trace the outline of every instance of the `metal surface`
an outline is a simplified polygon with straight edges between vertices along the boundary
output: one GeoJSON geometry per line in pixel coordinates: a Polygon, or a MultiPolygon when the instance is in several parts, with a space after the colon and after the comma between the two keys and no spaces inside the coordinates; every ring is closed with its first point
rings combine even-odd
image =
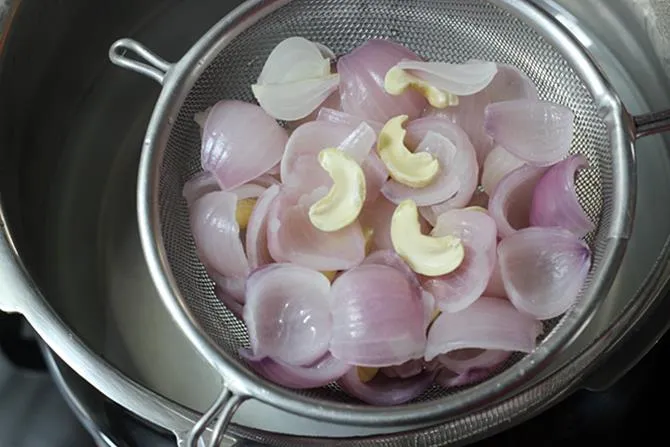
{"type": "MultiPolygon", "coordinates": [[[[58,5],[24,0],[5,54],[0,75],[0,118],[11,125],[0,126],[0,180],[3,210],[21,256],[40,289],[34,288],[10,246],[3,246],[0,302],[4,308],[22,311],[68,364],[106,395],[145,420],[183,436],[218,393],[221,385],[217,376],[177,330],[156,294],[141,255],[136,225],[134,194],[138,156],[148,118],[158,93],[152,82],[111,67],[104,55],[117,37],[131,35],[168,60],[176,60],[212,25],[235,4],[220,1],[166,2],[120,0],[112,6],[106,2],[68,0],[58,5]]],[[[621,274],[589,326],[543,377],[524,393],[526,408],[504,407],[478,432],[465,419],[459,422],[462,436],[457,439],[440,426],[427,430],[405,425],[378,429],[318,423],[250,401],[243,404],[234,419],[233,433],[269,444],[297,445],[324,445],[324,437],[369,436],[341,443],[366,445],[366,440],[404,445],[441,445],[448,442],[465,442],[515,425],[570,393],[603,353],[610,350],[652,305],[667,277],[668,248],[665,243],[670,231],[667,211],[657,206],[670,200],[670,167],[664,139],[651,137],[638,142],[638,207],[654,213],[638,213],[621,274]]],[[[580,20],[561,10],[552,12],[558,21],[583,32],[576,35],[595,55],[631,112],[637,114],[668,107],[667,85],[638,27],[624,16],[617,16],[625,28],[608,15],[613,2],[567,2],[580,20]]]]}
{"type": "MultiPolygon", "coordinates": [[[[634,211],[635,169],[630,143],[628,117],[606,79],[584,51],[545,11],[527,2],[426,1],[402,6],[392,2],[376,2],[373,9],[363,2],[301,1],[248,1],[207,32],[181,60],[167,70],[166,76],[153,76],[164,84],[144,140],[138,185],[138,203],[140,234],[149,268],[164,303],[194,345],[222,375],[233,396],[252,397],[297,414],[326,421],[356,425],[385,426],[402,423],[428,423],[447,418],[457,418],[479,410],[492,411],[492,402],[508,402],[548,365],[559,351],[587,325],[614,279],[628,239],[634,211]],[[334,386],[307,393],[283,389],[254,374],[238,356],[239,349],[249,344],[245,326],[214,295],[214,286],[199,261],[191,235],[187,208],[181,194],[184,183],[199,170],[200,138],[193,116],[222,99],[252,100],[248,87],[259,73],[266,56],[279,41],[296,34],[323,43],[341,55],[371,36],[391,38],[407,45],[429,59],[460,61],[474,58],[515,64],[539,85],[540,98],[564,104],[575,112],[577,128],[572,150],[589,158],[592,176],[581,176],[577,188],[583,206],[599,226],[592,245],[594,252],[592,272],[579,301],[561,320],[545,328],[546,335],[537,349],[488,381],[465,390],[448,390],[435,386],[414,402],[389,409],[361,405],[334,386]],[[458,42],[454,47],[443,47],[443,41],[458,42]]],[[[145,73],[150,59],[136,63],[119,55],[118,48],[125,45],[140,53],[149,53],[133,41],[116,43],[110,52],[112,62],[145,73]]],[[[474,425],[485,424],[487,412],[471,416],[474,425]]],[[[452,424],[457,436],[458,424],[452,424]]]]}

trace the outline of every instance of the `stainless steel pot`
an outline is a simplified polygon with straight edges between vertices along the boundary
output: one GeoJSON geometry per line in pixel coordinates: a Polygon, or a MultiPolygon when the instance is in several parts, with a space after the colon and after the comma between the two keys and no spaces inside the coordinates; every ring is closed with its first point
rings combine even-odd
{"type": "MultiPolygon", "coordinates": [[[[137,235],[134,200],[137,164],[142,138],[159,89],[149,81],[116,69],[106,60],[108,46],[119,37],[131,35],[169,60],[177,60],[203,32],[239,2],[216,0],[181,1],[175,0],[64,0],[60,2],[26,0],[12,3],[14,12],[6,23],[0,75],[0,177],[2,232],[0,239],[0,309],[23,313],[52,350],[98,390],[144,420],[175,433],[178,439],[191,427],[198,413],[210,405],[220,381],[174,326],[157,297],[145,267],[137,235]]],[[[492,421],[489,429],[461,441],[468,442],[520,422],[551,405],[581,385],[598,389],[612,380],[631,362],[624,360],[616,371],[589,383],[586,375],[623,340],[656,302],[668,279],[670,212],[657,205],[670,200],[670,154],[662,137],[651,137],[639,142],[638,214],[630,247],[614,288],[596,318],[563,355],[557,367],[523,392],[538,396],[534,404],[508,421],[492,421]]],[[[565,23],[578,22],[585,32],[576,36],[594,52],[632,114],[664,109],[670,105],[670,82],[642,24],[630,19],[631,0],[582,2],[538,0],[565,23]]],[[[238,437],[269,441],[266,431],[283,433],[272,440],[283,445],[324,444],[324,437],[364,436],[419,445],[427,443],[436,428],[390,427],[386,432],[316,423],[268,407],[244,405],[232,431],[238,437]]]]}

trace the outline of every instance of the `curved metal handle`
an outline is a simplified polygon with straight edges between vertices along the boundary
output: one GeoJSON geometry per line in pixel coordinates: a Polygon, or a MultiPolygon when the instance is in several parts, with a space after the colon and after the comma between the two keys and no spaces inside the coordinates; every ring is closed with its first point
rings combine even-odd
{"type": "Polygon", "coordinates": [[[209,409],[193,427],[188,434],[185,445],[188,447],[203,447],[206,445],[209,447],[218,447],[223,440],[224,434],[234,414],[239,407],[248,397],[233,393],[228,387],[224,385],[223,390],[209,409]],[[205,444],[204,439],[204,435],[209,425],[218,418],[209,443],[205,444]]]}
{"type": "Polygon", "coordinates": [[[113,43],[109,51],[109,59],[116,65],[144,75],[153,79],[162,85],[166,77],[169,73],[173,65],[164,60],[135,40],[127,38],[123,38],[113,43]],[[128,57],[128,53],[136,55],[139,60],[128,57]]]}
{"type": "Polygon", "coordinates": [[[670,131],[670,110],[664,110],[666,111],[656,112],[635,116],[633,117],[633,121],[635,136],[636,139],[646,136],[670,131]]]}

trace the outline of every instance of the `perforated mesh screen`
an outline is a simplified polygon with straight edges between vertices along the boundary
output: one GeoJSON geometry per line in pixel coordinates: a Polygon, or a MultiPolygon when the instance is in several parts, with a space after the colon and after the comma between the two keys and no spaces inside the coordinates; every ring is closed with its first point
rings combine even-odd
{"type": "MultiPolygon", "coordinates": [[[[599,117],[592,97],[580,79],[559,53],[532,29],[505,11],[482,0],[399,0],[395,1],[295,0],[263,19],[240,35],[217,56],[197,81],[185,101],[170,133],[160,174],[159,203],[162,234],[168,259],[182,297],[204,330],[224,349],[233,355],[248,342],[245,326],[214,296],[214,288],[197,256],[190,231],[187,208],[181,194],[184,182],[200,170],[200,135],[192,116],[222,99],[254,100],[250,89],[272,48],[285,38],[296,35],[325,44],[340,55],[372,38],[390,38],[402,43],[429,60],[459,62],[474,58],[511,64],[521,69],[537,84],[541,98],[562,104],[574,111],[576,128],[572,152],[585,154],[592,167],[578,177],[577,188],[582,205],[593,220],[599,223],[598,230],[589,236],[596,266],[606,244],[605,235],[609,220],[612,189],[612,161],[607,126],[599,117]]],[[[329,400],[350,401],[335,386],[309,393],[329,400]]],[[[418,400],[436,399],[458,391],[433,387],[418,400]]],[[[548,321],[545,334],[560,321],[548,321]]]]}

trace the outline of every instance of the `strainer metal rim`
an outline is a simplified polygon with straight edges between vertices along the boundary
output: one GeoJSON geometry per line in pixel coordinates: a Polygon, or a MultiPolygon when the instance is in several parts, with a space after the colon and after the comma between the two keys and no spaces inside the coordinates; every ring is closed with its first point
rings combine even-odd
{"type": "Polygon", "coordinates": [[[247,371],[242,363],[219,348],[198,324],[196,319],[185,304],[169,265],[162,239],[157,197],[160,170],[170,128],[176,120],[177,114],[194,82],[221,50],[246,28],[292,0],[248,0],[217,23],[195,43],[187,53],[168,71],[146,132],[138,173],[137,205],[141,244],[149,270],[161,299],[175,321],[201,355],[221,374],[227,388],[239,395],[253,398],[292,413],[335,423],[371,426],[387,426],[397,424],[427,423],[448,419],[494,405],[502,399],[508,399],[523,391],[525,385],[587,326],[613,282],[625,250],[632,226],[635,202],[635,180],[634,135],[628,114],[595,61],[559,22],[545,13],[535,1],[505,0],[488,0],[527,23],[559,50],[587,85],[592,95],[601,101],[597,104],[601,116],[609,125],[609,140],[622,149],[616,152],[619,158],[613,165],[615,184],[613,190],[613,208],[608,247],[593,274],[593,280],[582,301],[572,308],[562,319],[570,330],[552,335],[534,351],[523,358],[512,368],[483,383],[440,400],[386,408],[328,402],[295,394],[247,371]]]}

